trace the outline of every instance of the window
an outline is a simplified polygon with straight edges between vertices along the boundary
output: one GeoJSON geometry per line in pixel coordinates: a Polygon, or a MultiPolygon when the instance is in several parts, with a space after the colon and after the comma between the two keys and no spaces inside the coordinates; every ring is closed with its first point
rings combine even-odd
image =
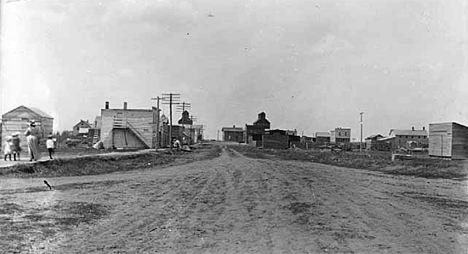
{"type": "Polygon", "coordinates": [[[344,132],[344,135],[347,136],[347,132],[344,132]]]}
{"type": "Polygon", "coordinates": [[[341,132],[339,132],[339,136],[341,136],[341,132]]]}
{"type": "Polygon", "coordinates": [[[148,132],[150,130],[148,129],[143,129],[144,132],[148,132]]]}
{"type": "Polygon", "coordinates": [[[413,139],[413,136],[411,136],[411,139],[413,139]]]}

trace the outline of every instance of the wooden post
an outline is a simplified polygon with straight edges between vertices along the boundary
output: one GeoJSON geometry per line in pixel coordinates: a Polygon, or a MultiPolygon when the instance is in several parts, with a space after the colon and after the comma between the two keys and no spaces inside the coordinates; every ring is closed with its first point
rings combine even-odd
{"type": "Polygon", "coordinates": [[[161,98],[158,95],[156,98],[152,98],[152,100],[156,100],[157,102],[157,112],[156,129],[156,137],[155,146],[155,150],[158,151],[160,139],[159,136],[159,132],[160,114],[160,110],[159,103],[161,98]]]}
{"type": "Polygon", "coordinates": [[[170,107],[170,118],[169,135],[170,151],[172,152],[173,149],[172,144],[172,93],[170,93],[169,105],[170,107]]]}

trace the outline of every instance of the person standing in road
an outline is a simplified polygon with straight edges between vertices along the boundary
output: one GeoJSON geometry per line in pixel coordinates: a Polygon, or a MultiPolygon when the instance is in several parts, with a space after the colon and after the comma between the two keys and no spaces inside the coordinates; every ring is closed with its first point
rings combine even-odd
{"type": "Polygon", "coordinates": [[[32,121],[27,129],[25,133],[25,135],[27,138],[28,151],[30,156],[30,161],[36,161],[40,158],[39,151],[39,141],[37,137],[38,133],[37,132],[36,125],[34,121],[32,121]]]}
{"type": "Polygon", "coordinates": [[[54,140],[51,138],[53,138],[52,135],[49,135],[47,140],[46,142],[46,146],[48,150],[49,156],[51,160],[53,159],[52,155],[54,152],[54,148],[55,148],[54,144],[54,140]]]}

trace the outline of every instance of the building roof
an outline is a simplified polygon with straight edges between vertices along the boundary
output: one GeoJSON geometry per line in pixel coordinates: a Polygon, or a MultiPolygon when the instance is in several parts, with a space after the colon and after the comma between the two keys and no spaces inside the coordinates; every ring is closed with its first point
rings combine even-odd
{"type": "Polygon", "coordinates": [[[384,137],[377,140],[379,141],[386,141],[396,138],[392,136],[388,137],[384,137]]]}
{"type": "Polygon", "coordinates": [[[80,122],[79,122],[75,125],[73,126],[76,127],[78,125],[82,124],[82,123],[86,125],[87,126],[89,127],[87,128],[92,128],[91,124],[87,121],[85,121],[81,119],[80,118],[80,122]]]}
{"type": "Polygon", "coordinates": [[[389,136],[426,136],[428,135],[426,130],[405,130],[391,129],[389,133],[389,136]]]}
{"type": "Polygon", "coordinates": [[[51,116],[39,109],[34,107],[29,107],[29,109],[33,111],[35,113],[41,116],[42,117],[46,118],[50,118],[53,119],[53,117],[51,116]]]}
{"type": "Polygon", "coordinates": [[[39,109],[34,107],[27,107],[23,105],[21,105],[9,111],[4,114],[5,115],[14,111],[22,107],[28,109],[34,113],[40,116],[40,117],[53,119],[53,117],[51,116],[39,109]]]}
{"type": "Polygon", "coordinates": [[[379,138],[381,138],[385,137],[383,135],[379,134],[374,134],[369,136],[365,139],[367,140],[368,139],[373,139],[381,137],[379,138]]]}
{"type": "Polygon", "coordinates": [[[329,132],[316,132],[316,137],[330,137],[331,136],[329,132]]]}
{"type": "Polygon", "coordinates": [[[223,127],[222,130],[224,132],[242,132],[244,131],[243,128],[239,127],[223,127]]]}

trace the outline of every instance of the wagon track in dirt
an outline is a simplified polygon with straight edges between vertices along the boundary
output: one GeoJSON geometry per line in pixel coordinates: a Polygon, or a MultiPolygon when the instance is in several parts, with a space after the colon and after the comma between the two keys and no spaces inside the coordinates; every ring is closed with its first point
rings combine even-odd
{"type": "MultiPolygon", "coordinates": [[[[58,186],[52,199],[57,203],[67,201],[96,203],[109,207],[108,215],[92,224],[81,224],[71,230],[63,231],[39,246],[46,246],[37,253],[121,253],[125,252],[146,253],[370,253],[464,253],[467,249],[467,206],[466,182],[448,180],[426,179],[390,175],[305,162],[246,158],[235,150],[223,149],[222,155],[215,159],[166,168],[162,170],[115,174],[108,176],[94,176],[93,183],[83,188],[67,188],[58,186]]],[[[26,194],[6,189],[9,197],[1,202],[34,202],[34,198],[53,192],[37,192],[30,188],[26,194]]],[[[67,178],[66,184],[87,182],[81,177],[67,178]]]]}

